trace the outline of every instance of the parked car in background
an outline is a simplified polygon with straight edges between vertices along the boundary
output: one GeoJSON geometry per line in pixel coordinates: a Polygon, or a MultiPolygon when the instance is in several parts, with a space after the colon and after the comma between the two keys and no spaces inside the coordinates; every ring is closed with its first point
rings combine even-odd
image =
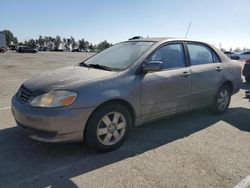
{"type": "Polygon", "coordinates": [[[38,48],[38,51],[48,51],[48,49],[49,48],[45,47],[42,46],[38,48]]]}
{"type": "Polygon", "coordinates": [[[224,51],[224,55],[225,53],[230,59],[239,60],[240,58],[237,53],[229,51],[224,51]]]}
{"type": "Polygon", "coordinates": [[[70,51],[75,52],[82,52],[82,50],[78,48],[77,49],[73,49],[70,51]]]}
{"type": "Polygon", "coordinates": [[[20,53],[37,53],[37,50],[29,47],[27,46],[18,46],[16,51],[20,53]]]}
{"type": "Polygon", "coordinates": [[[90,50],[88,49],[83,49],[75,48],[77,49],[73,49],[70,51],[75,52],[90,52],[90,50]]]}
{"type": "Polygon", "coordinates": [[[63,52],[65,51],[61,48],[53,48],[48,51],[55,52],[63,52]]]}
{"type": "Polygon", "coordinates": [[[239,59],[245,61],[250,59],[250,51],[245,51],[240,53],[237,55],[241,58],[239,59]]]}
{"type": "Polygon", "coordinates": [[[236,61],[232,61],[222,52],[216,48],[206,43],[184,39],[162,38],[148,38],[146,39],[135,39],[119,43],[97,54],[77,65],[43,73],[24,82],[12,99],[12,112],[20,131],[32,139],[48,142],[62,142],[85,141],[90,147],[99,151],[109,151],[117,148],[124,142],[131,127],[140,125],[147,122],[178,113],[208,106],[215,114],[221,114],[226,111],[230,103],[231,96],[239,91],[242,82],[241,75],[241,66],[236,61]]]}
{"type": "Polygon", "coordinates": [[[235,53],[230,51],[224,51],[224,55],[225,53],[230,59],[231,57],[231,55],[235,55],[235,53]]]}
{"type": "Polygon", "coordinates": [[[249,59],[245,61],[245,64],[243,70],[243,76],[244,76],[246,81],[249,82],[250,82],[250,57],[249,59]]]}
{"type": "Polygon", "coordinates": [[[18,46],[14,44],[10,44],[9,46],[9,50],[14,51],[16,51],[17,47],[18,46]]]}

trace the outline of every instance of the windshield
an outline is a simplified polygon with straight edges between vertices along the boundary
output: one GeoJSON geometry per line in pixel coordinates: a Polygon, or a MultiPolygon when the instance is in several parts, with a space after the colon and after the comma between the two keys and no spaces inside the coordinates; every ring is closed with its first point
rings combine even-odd
{"type": "Polygon", "coordinates": [[[125,69],[135,62],[146,50],[154,44],[154,42],[141,42],[136,41],[138,42],[127,42],[119,43],[97,54],[84,62],[84,64],[89,65],[96,65],[116,70],[123,70],[125,69]]]}

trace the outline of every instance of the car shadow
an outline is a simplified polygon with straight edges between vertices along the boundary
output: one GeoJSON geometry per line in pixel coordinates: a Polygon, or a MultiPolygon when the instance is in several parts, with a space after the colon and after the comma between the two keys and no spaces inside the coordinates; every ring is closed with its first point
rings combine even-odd
{"type": "Polygon", "coordinates": [[[205,110],[199,110],[187,113],[180,114],[174,117],[146,124],[137,128],[133,128],[127,140],[122,147],[114,151],[106,153],[100,153],[92,151],[84,145],[76,143],[70,144],[49,144],[37,142],[29,139],[21,135],[16,128],[9,128],[0,131],[0,185],[7,187],[45,187],[49,186],[54,187],[77,187],[71,179],[72,178],[129,158],[164,145],[174,141],[188,136],[207,128],[217,122],[222,120],[235,127],[243,131],[250,132],[249,121],[250,123],[249,109],[239,107],[237,108],[230,108],[223,116],[212,115],[205,110]]]}

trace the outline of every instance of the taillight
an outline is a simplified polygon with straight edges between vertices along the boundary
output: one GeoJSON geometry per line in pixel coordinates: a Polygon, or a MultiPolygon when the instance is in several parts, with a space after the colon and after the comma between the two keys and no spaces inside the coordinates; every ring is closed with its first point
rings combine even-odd
{"type": "Polygon", "coordinates": [[[249,63],[250,63],[250,59],[249,59],[244,62],[249,63]]]}

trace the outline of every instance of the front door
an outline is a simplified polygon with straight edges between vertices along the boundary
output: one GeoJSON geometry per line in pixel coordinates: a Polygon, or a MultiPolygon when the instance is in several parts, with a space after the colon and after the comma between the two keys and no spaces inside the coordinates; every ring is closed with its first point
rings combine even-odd
{"type": "Polygon", "coordinates": [[[186,110],[188,108],[189,100],[189,96],[191,92],[190,68],[186,66],[186,59],[185,57],[182,43],[172,43],[164,46],[155,51],[152,56],[147,59],[147,62],[154,61],[161,61],[163,64],[163,70],[156,72],[149,72],[141,76],[141,113],[143,119],[152,119],[174,113],[186,110]]]}

